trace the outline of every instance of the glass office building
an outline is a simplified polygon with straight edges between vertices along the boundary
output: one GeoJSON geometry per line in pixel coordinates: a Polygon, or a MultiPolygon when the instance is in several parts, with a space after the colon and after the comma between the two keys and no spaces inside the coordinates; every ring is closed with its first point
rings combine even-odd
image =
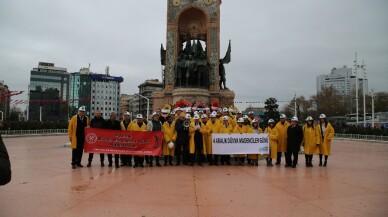
{"type": "Polygon", "coordinates": [[[55,67],[54,63],[39,62],[38,67],[32,69],[30,77],[29,94],[28,117],[29,120],[52,121],[63,121],[68,119],[68,104],[67,102],[69,98],[69,74],[66,68],[59,67],[55,67]]]}

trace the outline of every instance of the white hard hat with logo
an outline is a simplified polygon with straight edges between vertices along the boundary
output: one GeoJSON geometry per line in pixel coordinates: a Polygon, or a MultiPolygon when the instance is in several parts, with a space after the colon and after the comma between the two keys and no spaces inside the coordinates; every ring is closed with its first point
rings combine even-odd
{"type": "Polygon", "coordinates": [[[322,118],[326,118],[326,115],[325,114],[322,114],[318,117],[321,119],[322,118]]]}
{"type": "Polygon", "coordinates": [[[268,124],[273,123],[274,123],[276,122],[272,119],[269,119],[268,122],[268,124]]]}
{"type": "Polygon", "coordinates": [[[244,123],[244,119],[243,118],[239,118],[237,122],[238,123],[244,123]]]}
{"type": "Polygon", "coordinates": [[[298,118],[294,116],[295,117],[292,117],[291,121],[293,121],[298,122],[298,118]]]}
{"type": "Polygon", "coordinates": [[[185,117],[187,119],[191,119],[191,115],[190,114],[186,114],[185,117]]]}
{"type": "Polygon", "coordinates": [[[306,121],[313,121],[313,118],[310,116],[309,115],[306,119],[306,121]]]}
{"type": "Polygon", "coordinates": [[[286,115],[285,114],[281,114],[280,117],[280,119],[285,119],[286,117],[286,115]]]}
{"type": "Polygon", "coordinates": [[[140,114],[137,114],[136,117],[138,119],[142,119],[144,117],[140,114]]]}

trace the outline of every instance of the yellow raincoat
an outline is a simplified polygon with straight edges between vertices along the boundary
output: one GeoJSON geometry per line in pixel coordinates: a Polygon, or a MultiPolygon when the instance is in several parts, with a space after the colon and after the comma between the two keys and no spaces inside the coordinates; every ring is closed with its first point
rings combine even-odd
{"type": "MultiPolygon", "coordinates": [[[[189,129],[189,148],[190,154],[194,154],[195,152],[195,144],[194,140],[195,130],[195,121],[191,122],[189,129]]],[[[203,124],[202,124],[199,122],[201,124],[200,126],[200,130],[198,130],[202,133],[203,149],[202,147],[203,153],[203,154],[207,154],[205,152],[206,147],[205,146],[205,138],[203,134],[206,130],[206,126],[203,124]]]]}
{"type": "MultiPolygon", "coordinates": [[[[216,120],[214,124],[209,120],[206,125],[206,132],[208,132],[207,140],[209,140],[206,143],[206,153],[208,154],[212,154],[212,133],[218,133],[219,129],[219,124],[217,120],[216,120]]],[[[205,137],[206,139],[206,136],[205,137]]]]}
{"type": "Polygon", "coordinates": [[[304,137],[303,136],[303,140],[302,144],[304,148],[304,151],[306,155],[318,154],[319,150],[319,147],[316,145],[319,144],[319,143],[317,127],[308,127],[306,123],[302,128],[304,137]]]}
{"type": "Polygon", "coordinates": [[[331,155],[331,141],[334,137],[335,132],[334,129],[330,123],[327,123],[327,125],[322,139],[322,134],[321,125],[318,124],[316,128],[317,128],[318,142],[317,144],[321,144],[319,146],[319,154],[327,155],[325,156],[331,155]]]}
{"type": "MultiPolygon", "coordinates": [[[[268,133],[269,138],[270,154],[270,158],[273,159],[277,159],[277,149],[278,145],[279,135],[277,128],[275,127],[271,129],[270,127],[267,127],[264,132],[264,133],[268,133]]],[[[268,155],[265,155],[265,157],[268,157],[268,155]]]]}
{"type": "Polygon", "coordinates": [[[284,124],[283,124],[280,122],[277,123],[275,127],[277,128],[279,134],[279,138],[278,143],[277,152],[287,152],[287,130],[290,125],[291,124],[287,121],[286,120],[284,124]]]}
{"type": "MultiPolygon", "coordinates": [[[[79,115],[74,115],[71,119],[68,126],[68,134],[69,138],[71,141],[71,148],[74,149],[77,147],[76,128],[77,130],[77,116],[79,115]]],[[[86,118],[87,122],[87,127],[91,126],[90,125],[90,121],[88,117],[86,116],[83,117],[86,118]]]]}
{"type": "Polygon", "coordinates": [[[177,134],[177,133],[175,129],[175,122],[172,122],[170,125],[167,121],[163,124],[162,129],[163,133],[164,131],[163,140],[163,155],[166,156],[174,156],[175,150],[175,146],[174,144],[174,148],[170,149],[168,146],[168,144],[171,140],[175,145],[177,134]]]}

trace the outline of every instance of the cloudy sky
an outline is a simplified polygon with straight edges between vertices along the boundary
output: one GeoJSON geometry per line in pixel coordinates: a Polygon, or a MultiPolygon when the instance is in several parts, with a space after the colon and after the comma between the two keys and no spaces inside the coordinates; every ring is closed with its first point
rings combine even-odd
{"type": "MultiPolygon", "coordinates": [[[[290,100],[294,94],[308,96],[316,93],[316,75],[329,73],[332,67],[353,66],[354,52],[358,52],[359,60],[365,59],[370,87],[378,91],[388,91],[388,1],[384,0],[283,0],[275,1],[253,0],[224,0],[221,6],[221,57],[225,54],[229,39],[232,39],[232,62],[226,66],[227,86],[236,93],[236,102],[257,102],[272,97],[282,100],[290,100]]],[[[63,0],[59,1],[47,0],[0,0],[0,80],[4,80],[11,90],[22,90],[27,91],[31,69],[41,61],[51,62],[60,67],[66,67],[69,72],[75,72],[91,63],[91,71],[104,73],[106,65],[110,67],[111,75],[124,76],[123,93],[133,93],[138,91],[137,86],[146,79],[161,78],[161,71],[159,51],[161,42],[165,45],[166,37],[166,0],[63,0]]],[[[13,99],[28,99],[25,94],[13,99]]],[[[240,110],[247,104],[239,104],[240,110]]],[[[261,104],[251,104],[256,107],[261,104]]]]}

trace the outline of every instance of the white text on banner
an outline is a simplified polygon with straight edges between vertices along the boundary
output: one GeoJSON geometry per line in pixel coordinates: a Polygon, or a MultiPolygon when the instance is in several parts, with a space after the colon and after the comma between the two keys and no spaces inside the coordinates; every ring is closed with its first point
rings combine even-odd
{"type": "Polygon", "coordinates": [[[264,133],[259,134],[257,133],[246,133],[242,134],[212,134],[212,153],[215,154],[269,154],[269,141],[268,134],[264,133]]]}

